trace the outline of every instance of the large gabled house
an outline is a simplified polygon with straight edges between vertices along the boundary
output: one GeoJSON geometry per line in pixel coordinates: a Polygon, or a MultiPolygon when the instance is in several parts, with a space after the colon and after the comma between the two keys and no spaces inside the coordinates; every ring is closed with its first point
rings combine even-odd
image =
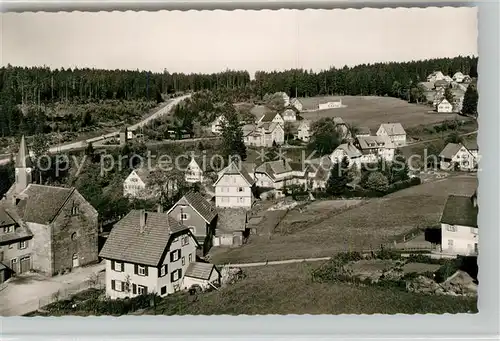
{"type": "Polygon", "coordinates": [[[453,105],[445,98],[444,97],[438,105],[437,105],[436,109],[438,113],[449,113],[453,112],[453,105]]]}
{"type": "Polygon", "coordinates": [[[388,136],[370,136],[366,137],[358,137],[356,140],[356,146],[362,154],[360,161],[363,164],[371,163],[375,163],[382,160],[389,162],[393,161],[395,153],[396,146],[391,140],[388,136]]]}
{"type": "Polygon", "coordinates": [[[284,122],[293,122],[297,121],[297,112],[295,108],[293,107],[287,107],[280,116],[282,117],[284,122]]]}
{"type": "Polygon", "coordinates": [[[466,196],[450,195],[447,200],[440,220],[441,226],[441,234],[442,238],[441,243],[442,252],[446,254],[457,255],[476,256],[478,253],[478,242],[479,244],[477,217],[478,213],[477,198],[477,191],[471,196],[466,196]]]}
{"type": "Polygon", "coordinates": [[[303,105],[301,101],[297,98],[294,98],[290,100],[290,105],[292,106],[300,112],[303,110],[303,105]]]}
{"type": "Polygon", "coordinates": [[[114,227],[100,253],[106,264],[105,270],[106,296],[112,299],[131,297],[152,293],[164,296],[185,289],[198,282],[208,285],[216,285],[220,283],[220,276],[212,264],[200,265],[196,264],[196,251],[200,246],[190,229],[165,213],[149,212],[142,210],[133,210],[118,222],[114,227]],[[203,275],[199,272],[202,267],[203,275]]]}
{"type": "MultiPolygon", "coordinates": [[[[135,198],[140,199],[150,199],[159,195],[160,191],[160,185],[153,182],[154,173],[160,171],[157,169],[150,169],[146,167],[133,169],[124,181],[123,186],[123,196],[131,199],[135,198]]],[[[168,193],[172,193],[176,191],[178,186],[176,180],[168,179],[162,186],[168,189],[168,193]]]]}
{"type": "Polygon", "coordinates": [[[311,122],[308,120],[302,120],[299,125],[298,127],[297,134],[297,138],[302,141],[307,142],[310,140],[311,132],[310,133],[311,127],[311,122]]]}
{"type": "Polygon", "coordinates": [[[385,136],[389,137],[392,142],[397,146],[402,146],[406,145],[407,134],[403,127],[400,123],[385,123],[387,124],[382,124],[379,128],[376,133],[377,136],[385,136]]]}
{"type": "MultiPolygon", "coordinates": [[[[440,159],[440,169],[445,170],[455,170],[455,168],[464,171],[470,171],[475,169],[477,165],[476,158],[473,153],[460,143],[457,144],[453,143],[448,143],[439,155],[440,159]]],[[[477,150],[476,153],[477,156],[477,150]]]]}
{"type": "Polygon", "coordinates": [[[255,168],[253,175],[255,179],[256,184],[258,187],[267,188],[280,189],[286,186],[293,185],[301,185],[305,184],[307,180],[306,167],[299,163],[295,163],[284,160],[276,160],[274,161],[269,161],[262,164],[255,168]]]}
{"type": "Polygon", "coordinates": [[[284,123],[284,120],[282,116],[279,113],[275,112],[267,112],[258,119],[257,124],[266,123],[277,123],[281,125],[285,124],[284,123]]]}
{"type": "Polygon", "coordinates": [[[191,191],[186,194],[174,204],[167,213],[173,218],[189,228],[199,244],[203,246],[204,252],[208,251],[212,244],[212,239],[214,235],[217,222],[217,212],[213,204],[209,202],[198,192],[193,192],[191,191]]]}
{"type": "Polygon", "coordinates": [[[272,122],[260,122],[257,126],[253,126],[253,130],[251,130],[252,126],[250,125],[242,127],[243,133],[243,137],[245,145],[249,146],[260,147],[271,147],[275,144],[280,145],[284,143],[284,131],[283,127],[280,123],[272,122]]]}
{"type": "Polygon", "coordinates": [[[253,192],[254,180],[242,164],[239,164],[233,161],[218,174],[218,180],[214,183],[215,191],[215,199],[216,207],[235,208],[241,207],[244,208],[251,208],[253,204],[254,200],[253,192]]]}

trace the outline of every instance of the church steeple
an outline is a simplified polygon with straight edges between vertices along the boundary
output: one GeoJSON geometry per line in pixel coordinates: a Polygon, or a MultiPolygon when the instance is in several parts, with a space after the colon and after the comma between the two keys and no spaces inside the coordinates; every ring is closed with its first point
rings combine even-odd
{"type": "Polygon", "coordinates": [[[15,193],[18,194],[24,190],[28,185],[32,183],[32,162],[30,156],[29,151],[26,144],[24,134],[21,139],[20,145],[18,153],[16,157],[15,166],[15,193]]]}

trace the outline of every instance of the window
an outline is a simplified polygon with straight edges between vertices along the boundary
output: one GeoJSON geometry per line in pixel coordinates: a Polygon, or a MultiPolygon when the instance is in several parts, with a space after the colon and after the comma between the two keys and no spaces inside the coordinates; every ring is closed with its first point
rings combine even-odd
{"type": "Polygon", "coordinates": [[[111,286],[112,290],[120,292],[123,292],[124,290],[124,283],[121,281],[116,280],[112,280],[111,282],[111,286]]]}
{"type": "Polygon", "coordinates": [[[179,237],[177,237],[172,241],[175,242],[179,241],[179,237]]]}
{"type": "Polygon", "coordinates": [[[182,236],[181,243],[182,246],[190,244],[189,243],[189,236],[184,236],[183,238],[182,236]]]}
{"type": "Polygon", "coordinates": [[[137,288],[137,293],[140,295],[146,295],[147,293],[147,288],[146,286],[138,285],[137,288]]]}
{"type": "Polygon", "coordinates": [[[135,264],[134,267],[134,274],[141,276],[148,276],[148,268],[147,266],[135,264]]]}
{"type": "Polygon", "coordinates": [[[238,187],[238,192],[242,192],[245,190],[241,187],[238,187]]]}
{"type": "Polygon", "coordinates": [[[181,213],[180,216],[180,220],[188,220],[188,214],[186,213],[181,213]]]}
{"type": "Polygon", "coordinates": [[[15,259],[11,259],[11,269],[13,269],[14,271],[15,266],[17,263],[17,258],[13,258],[15,259]]]}
{"type": "Polygon", "coordinates": [[[111,263],[112,270],[119,272],[123,272],[124,270],[124,264],[123,262],[113,261],[111,263]]]}
{"type": "Polygon", "coordinates": [[[10,233],[14,232],[14,226],[6,226],[8,227],[4,227],[4,233],[10,233]]]}
{"type": "Polygon", "coordinates": [[[161,295],[165,295],[167,291],[167,287],[165,286],[162,287],[160,293],[161,291],[161,295]]]}
{"type": "Polygon", "coordinates": [[[78,215],[79,213],[79,208],[78,204],[74,203],[76,202],[74,200],[73,203],[71,210],[71,215],[78,215]]]}
{"type": "Polygon", "coordinates": [[[185,265],[185,258],[183,255],[182,260],[182,265],[185,265]]]}
{"type": "Polygon", "coordinates": [[[192,261],[192,254],[190,253],[188,257],[188,262],[191,263],[192,261]]]}
{"type": "Polygon", "coordinates": [[[170,262],[174,262],[180,259],[181,255],[181,250],[179,249],[177,250],[175,250],[170,253],[170,262]]]}
{"type": "Polygon", "coordinates": [[[28,245],[28,241],[22,241],[20,242],[19,243],[19,247],[17,248],[22,249],[26,249],[28,245]]]}
{"type": "Polygon", "coordinates": [[[456,232],[456,227],[452,225],[448,225],[446,229],[448,230],[446,231],[455,232],[456,232]]]}
{"type": "Polygon", "coordinates": [[[238,200],[239,203],[243,203],[244,202],[244,198],[243,197],[239,197],[238,200]]]}
{"type": "Polygon", "coordinates": [[[454,240],[450,239],[448,241],[448,248],[451,249],[453,248],[453,241],[454,240]]]}
{"type": "Polygon", "coordinates": [[[166,265],[163,265],[160,269],[160,277],[164,277],[167,274],[168,270],[168,265],[164,264],[166,265]]]}
{"type": "Polygon", "coordinates": [[[182,269],[178,269],[171,273],[171,282],[175,282],[179,280],[182,276],[182,269]]]}

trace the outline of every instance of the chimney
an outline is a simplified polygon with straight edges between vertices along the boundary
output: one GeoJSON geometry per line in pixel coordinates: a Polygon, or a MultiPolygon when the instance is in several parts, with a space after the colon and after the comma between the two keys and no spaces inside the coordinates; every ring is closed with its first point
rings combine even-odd
{"type": "Polygon", "coordinates": [[[143,209],[141,210],[140,211],[140,233],[143,233],[145,229],[147,220],[147,212],[143,209]]]}
{"type": "Polygon", "coordinates": [[[157,212],[159,213],[163,213],[163,206],[160,204],[158,204],[157,207],[157,212]]]}

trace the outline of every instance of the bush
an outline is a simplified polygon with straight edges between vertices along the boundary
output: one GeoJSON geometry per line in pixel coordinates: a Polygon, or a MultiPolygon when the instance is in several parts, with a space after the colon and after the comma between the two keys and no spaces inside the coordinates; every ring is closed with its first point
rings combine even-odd
{"type": "Polygon", "coordinates": [[[456,260],[450,260],[442,265],[435,273],[435,280],[438,284],[443,282],[457,271],[458,271],[460,267],[460,263],[459,259],[454,259],[456,260]]]}
{"type": "Polygon", "coordinates": [[[368,177],[365,184],[367,188],[374,191],[385,192],[389,189],[389,182],[386,176],[383,174],[379,172],[371,172],[368,176],[368,177]]]}

